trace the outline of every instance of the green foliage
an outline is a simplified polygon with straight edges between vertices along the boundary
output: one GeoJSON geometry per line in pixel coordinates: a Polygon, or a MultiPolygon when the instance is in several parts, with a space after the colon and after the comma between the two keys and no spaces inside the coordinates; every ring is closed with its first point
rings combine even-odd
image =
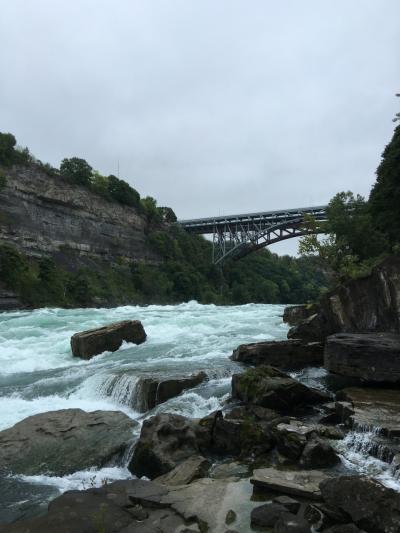
{"type": "Polygon", "coordinates": [[[0,163],[7,166],[13,163],[16,143],[15,137],[10,133],[0,133],[0,163]]]}
{"type": "Polygon", "coordinates": [[[118,202],[125,205],[138,208],[140,205],[140,196],[138,192],[134,189],[126,182],[120,179],[113,175],[109,175],[108,178],[107,189],[111,197],[118,202]]]}
{"type": "Polygon", "coordinates": [[[386,234],[392,246],[400,242],[400,124],[395,129],[393,137],[391,141],[386,147],[382,155],[382,160],[377,170],[377,179],[370,195],[369,202],[370,212],[374,220],[376,227],[382,232],[386,234]]]}
{"type": "Polygon", "coordinates": [[[149,224],[156,225],[161,223],[163,219],[162,213],[157,206],[157,201],[153,198],[148,196],[141,199],[141,207],[142,211],[145,215],[149,224]]]}
{"type": "Polygon", "coordinates": [[[86,186],[90,186],[91,182],[92,172],[92,167],[83,159],[76,157],[62,159],[60,166],[60,172],[61,176],[71,180],[76,183],[80,185],[86,186]]]}
{"type": "Polygon", "coordinates": [[[372,258],[380,257],[387,251],[388,247],[385,235],[375,228],[368,204],[360,195],[355,196],[352,192],[340,192],[329,202],[327,210],[327,221],[322,223],[311,220],[306,221],[307,228],[316,232],[300,239],[299,250],[303,256],[318,255],[327,267],[331,269],[334,275],[341,277],[354,277],[366,274],[375,262],[372,258]],[[327,236],[321,239],[315,234],[323,231],[327,236]]]}

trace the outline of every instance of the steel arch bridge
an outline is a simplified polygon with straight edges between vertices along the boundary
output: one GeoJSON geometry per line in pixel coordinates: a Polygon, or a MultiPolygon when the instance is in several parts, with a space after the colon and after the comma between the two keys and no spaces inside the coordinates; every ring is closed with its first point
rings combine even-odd
{"type": "Polygon", "coordinates": [[[314,220],[321,221],[326,220],[326,206],[309,207],[254,213],[186,220],[177,221],[188,232],[194,234],[213,235],[213,264],[220,264],[229,257],[238,259],[256,250],[287,239],[322,232],[317,229],[308,227],[305,223],[307,218],[311,216],[314,220]]]}

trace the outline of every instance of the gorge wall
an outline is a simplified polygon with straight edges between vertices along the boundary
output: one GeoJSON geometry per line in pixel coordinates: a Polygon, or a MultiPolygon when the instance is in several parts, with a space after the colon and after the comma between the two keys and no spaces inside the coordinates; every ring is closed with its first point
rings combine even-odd
{"type": "Polygon", "coordinates": [[[124,260],[131,261],[159,262],[159,258],[146,244],[146,220],[133,208],[109,201],[83,187],[68,182],[58,177],[50,176],[35,165],[24,166],[16,165],[10,168],[1,168],[1,174],[6,177],[6,185],[0,192],[0,243],[7,243],[30,256],[51,255],[71,268],[93,259],[111,262],[124,260]]]}

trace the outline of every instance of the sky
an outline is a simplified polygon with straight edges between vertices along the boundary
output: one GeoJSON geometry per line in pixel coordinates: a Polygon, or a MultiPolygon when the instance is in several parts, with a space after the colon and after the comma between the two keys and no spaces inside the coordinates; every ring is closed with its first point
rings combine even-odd
{"type": "MultiPolygon", "coordinates": [[[[144,196],[154,196],[160,205],[172,206],[179,219],[326,204],[338,191],[349,190],[368,196],[383,147],[389,142],[394,128],[392,119],[400,106],[394,95],[400,91],[400,1],[394,0],[14,0],[0,0],[0,131],[10,131],[41,160],[58,166],[64,157],[81,156],[103,174],[118,173],[144,196]]],[[[276,253],[296,253],[296,242],[289,241],[273,246],[276,253]]]]}

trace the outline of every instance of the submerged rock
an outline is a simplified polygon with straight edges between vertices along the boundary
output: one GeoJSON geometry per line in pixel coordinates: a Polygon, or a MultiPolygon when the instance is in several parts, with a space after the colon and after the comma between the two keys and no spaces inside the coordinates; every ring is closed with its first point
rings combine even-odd
{"type": "Polygon", "coordinates": [[[363,476],[343,476],[330,479],[321,483],[320,487],[323,498],[327,504],[348,514],[353,522],[360,528],[369,533],[392,533],[400,531],[400,494],[392,489],[386,487],[376,480],[363,476]]]}
{"type": "Polygon", "coordinates": [[[137,344],[143,343],[146,339],[146,334],[140,321],[134,320],[128,320],[120,322],[114,323],[103,327],[76,333],[71,338],[71,347],[73,355],[84,359],[90,359],[94,356],[107,351],[113,352],[118,350],[124,341],[137,344]]]}
{"type": "Polygon", "coordinates": [[[34,475],[44,474],[62,476],[93,467],[100,467],[121,457],[133,441],[132,429],[138,424],[121,412],[103,411],[85,412],[80,409],[67,409],[34,415],[23,420],[12,427],[0,432],[0,464],[7,470],[15,474],[34,475]]]}
{"type": "Polygon", "coordinates": [[[318,390],[310,388],[290,377],[286,374],[271,366],[261,366],[254,369],[250,369],[241,374],[236,374],[232,376],[232,397],[246,402],[277,410],[284,412],[290,412],[301,406],[316,404],[326,402],[330,399],[329,395],[318,390]]]}
{"type": "Polygon", "coordinates": [[[328,337],[326,341],[324,359],[324,367],[331,372],[347,376],[360,378],[367,381],[393,383],[400,383],[400,335],[389,333],[360,333],[356,334],[340,333],[328,337]]]}
{"type": "Polygon", "coordinates": [[[292,339],[283,341],[271,341],[240,345],[233,353],[232,360],[253,365],[270,365],[282,369],[298,369],[307,366],[319,366],[323,364],[323,347],[322,343],[316,342],[304,342],[298,339],[292,339]]]}
{"type": "Polygon", "coordinates": [[[281,505],[274,503],[268,503],[255,508],[251,511],[251,526],[262,527],[269,527],[274,526],[282,514],[288,513],[288,509],[281,505]]]}
{"type": "Polygon", "coordinates": [[[141,412],[145,412],[170,399],[177,396],[185,390],[195,387],[204,381],[207,377],[206,372],[200,372],[189,376],[180,376],[164,378],[156,377],[141,377],[136,387],[136,403],[135,407],[141,412]]]}

